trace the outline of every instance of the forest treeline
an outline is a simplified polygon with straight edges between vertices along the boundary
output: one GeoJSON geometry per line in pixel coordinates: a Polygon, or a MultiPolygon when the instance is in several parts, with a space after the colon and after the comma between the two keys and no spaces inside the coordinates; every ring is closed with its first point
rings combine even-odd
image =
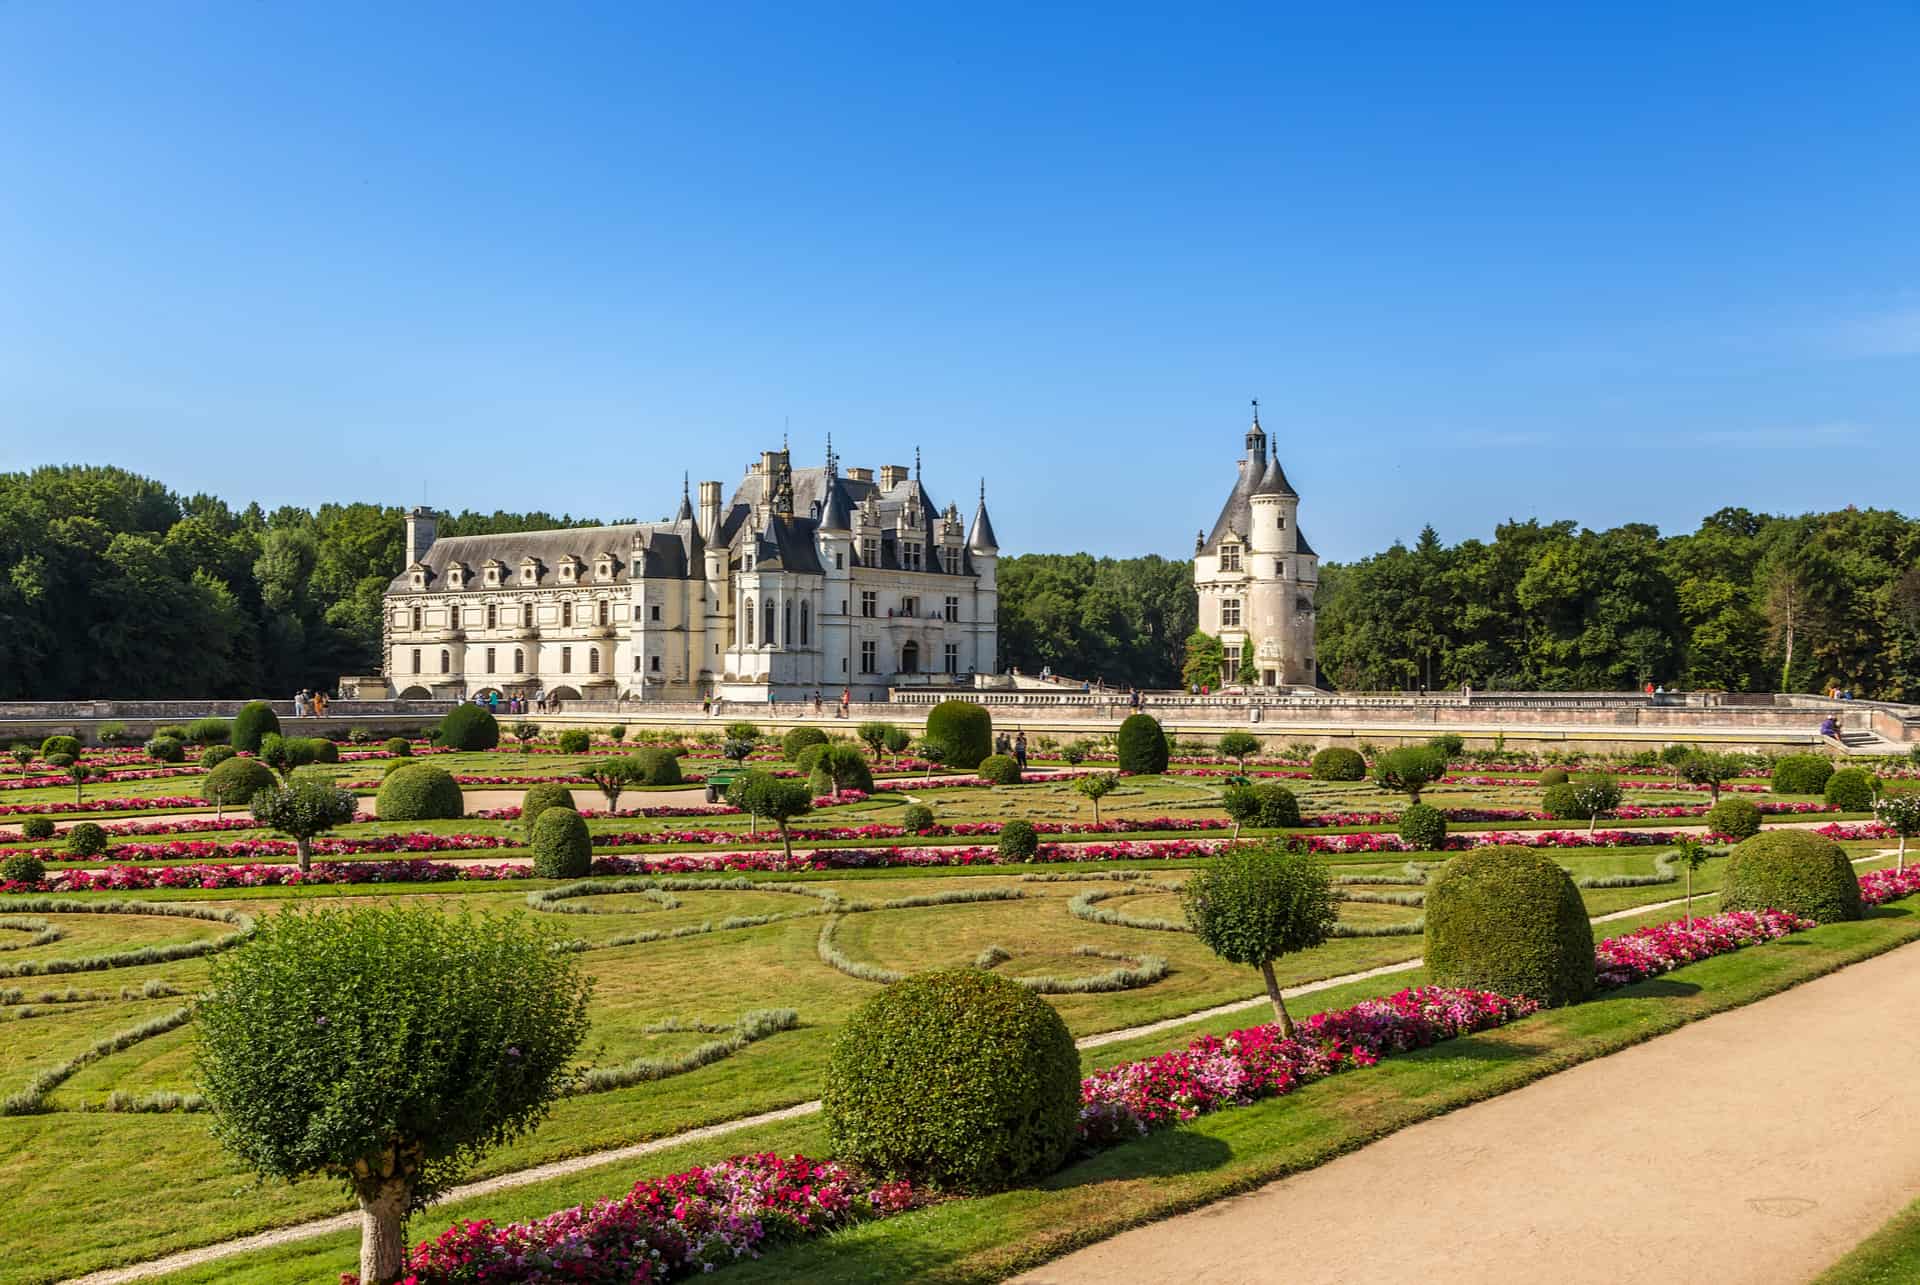
{"type": "MultiPolygon", "coordinates": [[[[1850,688],[1858,696],[1920,700],[1920,523],[1889,511],[1853,510],[1789,518],[1724,508],[1688,534],[1667,536],[1638,523],[1596,533],[1571,523],[1507,522],[1490,539],[1444,544],[1433,531],[1361,561],[1321,567],[1319,652],[1324,680],[1344,690],[1474,687],[1549,690],[1622,689],[1650,681],[1673,687],[1748,690],[1850,688]]],[[[0,699],[279,695],[378,668],[381,596],[404,556],[400,507],[361,503],[237,510],[212,495],[178,496],[161,483],[114,468],[71,466],[0,475],[0,699]]],[[[1188,560],[1025,553],[999,561],[1001,665],[1152,688],[1178,685],[1197,610],[1188,560]]],[[[443,536],[587,525],[564,514],[462,512],[441,522],[443,536]]]]}

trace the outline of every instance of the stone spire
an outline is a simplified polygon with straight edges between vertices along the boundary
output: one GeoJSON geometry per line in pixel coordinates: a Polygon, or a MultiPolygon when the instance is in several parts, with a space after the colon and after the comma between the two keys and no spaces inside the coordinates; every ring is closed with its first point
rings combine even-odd
{"type": "Polygon", "coordinates": [[[975,553],[994,554],[998,551],[997,539],[992,527],[986,504],[984,478],[980,484],[979,502],[967,540],[967,547],[975,553]]]}

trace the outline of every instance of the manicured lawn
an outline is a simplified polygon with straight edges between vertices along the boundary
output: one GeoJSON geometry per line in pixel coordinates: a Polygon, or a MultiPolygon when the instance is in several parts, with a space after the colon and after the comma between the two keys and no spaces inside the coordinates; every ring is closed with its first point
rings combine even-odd
{"type": "Polygon", "coordinates": [[[1920,1279],[1920,1201],[1916,1201],[1891,1219],[1880,1229],[1822,1274],[1813,1285],[1907,1285],[1920,1279]]]}

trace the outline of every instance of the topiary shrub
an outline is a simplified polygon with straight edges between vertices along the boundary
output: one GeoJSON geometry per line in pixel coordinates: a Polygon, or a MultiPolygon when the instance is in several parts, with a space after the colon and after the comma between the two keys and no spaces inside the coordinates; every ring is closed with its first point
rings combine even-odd
{"type": "Polygon", "coordinates": [[[1662,764],[1673,767],[1679,766],[1695,754],[1696,750],[1691,746],[1684,744],[1673,744],[1665,747],[1659,752],[1658,761],[1662,764]]]}
{"type": "Polygon", "coordinates": [[[1402,812],[1398,829],[1399,837],[1420,851],[1438,851],[1443,849],[1447,830],[1445,814],[1439,809],[1427,804],[1413,804],[1402,812]]]}
{"type": "Polygon", "coordinates": [[[589,733],[583,729],[568,729],[559,733],[557,739],[558,749],[564,754],[582,754],[588,752],[591,746],[591,738],[589,733]]]}
{"type": "Polygon", "coordinates": [[[310,763],[336,764],[340,761],[338,745],[330,739],[325,737],[304,737],[306,760],[310,763]]]}
{"type": "Polygon", "coordinates": [[[1141,713],[1129,716],[1121,723],[1116,738],[1118,766],[1122,774],[1157,775],[1165,772],[1169,757],[1167,738],[1159,722],[1147,714],[1141,713]]]}
{"type": "Polygon", "coordinates": [[[1709,809],[1705,817],[1707,828],[1712,833],[1736,840],[1744,840],[1760,833],[1762,822],[1762,815],[1757,805],[1745,798],[1726,797],[1709,809]]]}
{"type": "Polygon", "coordinates": [[[217,744],[206,747],[199,756],[198,765],[204,770],[210,771],[222,763],[237,757],[237,752],[229,745],[217,744]]]}
{"type": "Polygon", "coordinates": [[[1447,772],[1447,757],[1442,751],[1431,745],[1400,746],[1377,756],[1372,764],[1372,778],[1380,789],[1408,794],[1410,804],[1419,804],[1421,792],[1429,785],[1442,779],[1447,772]]]}
{"type": "Polygon", "coordinates": [[[125,722],[118,720],[109,720],[95,725],[94,734],[99,744],[106,746],[113,746],[133,739],[125,722]]]}
{"type": "Polygon", "coordinates": [[[185,758],[185,747],[181,741],[167,736],[157,736],[146,742],[144,749],[147,756],[159,762],[170,763],[182,763],[185,758]]]}
{"type": "Polygon", "coordinates": [[[24,840],[43,841],[52,838],[56,832],[56,826],[51,817],[40,815],[27,817],[21,824],[21,833],[24,840]]]}
{"type": "Polygon", "coordinates": [[[1360,781],[1366,777],[1366,763],[1364,757],[1353,749],[1341,747],[1330,747],[1317,752],[1310,761],[1309,772],[1311,779],[1322,781],[1360,781]]]}
{"type": "Polygon", "coordinates": [[[1822,923],[1861,919],[1863,908],[1858,879],[1844,851],[1835,842],[1805,830],[1776,830],[1751,837],[1733,848],[1724,878],[1720,905],[1722,910],[1758,911],[1771,908],[1801,915],[1822,923]]]}
{"type": "Polygon", "coordinates": [[[802,747],[792,760],[797,768],[804,773],[811,774],[818,765],[820,759],[828,749],[827,744],[823,742],[811,744],[802,747]]]}
{"type": "Polygon", "coordinates": [[[683,778],[678,757],[672,750],[659,747],[642,747],[634,751],[631,757],[637,768],[633,783],[654,786],[669,786],[682,784],[683,778]]]}
{"type": "Polygon", "coordinates": [[[1250,787],[1257,807],[1251,824],[1264,828],[1298,827],[1301,823],[1301,814],[1297,796],[1287,787],[1276,782],[1262,781],[1254,784],[1250,787]]]}
{"type": "Polygon", "coordinates": [[[783,735],[780,743],[783,756],[793,762],[802,750],[811,745],[825,745],[829,739],[826,733],[819,728],[802,726],[794,728],[783,735]]]}
{"type": "Polygon", "coordinates": [[[459,786],[446,771],[427,763],[403,763],[385,777],[377,793],[376,812],[382,821],[414,821],[461,818],[464,814],[464,800],[459,786]]]}
{"type": "Polygon", "coordinates": [[[1003,823],[997,846],[999,856],[1004,860],[1012,862],[1022,862],[1030,860],[1038,850],[1039,838],[1033,824],[1024,820],[1015,819],[1003,823]]]}
{"type": "Polygon", "coordinates": [[[97,857],[109,849],[109,837],[101,826],[92,822],[80,822],[70,827],[65,833],[63,848],[68,857],[78,859],[97,857]]]}
{"type": "Polygon", "coordinates": [[[1442,752],[1449,760],[1458,759],[1465,749],[1464,738],[1457,733],[1443,733],[1430,738],[1428,744],[1442,752]]]}
{"type": "Polygon", "coordinates": [[[218,809],[247,806],[256,794],[278,784],[274,774],[260,760],[235,756],[217,765],[201,782],[200,796],[218,809]]]}
{"type": "Polygon", "coordinates": [[[187,726],[182,724],[163,724],[155,727],[154,736],[169,738],[184,744],[189,738],[189,732],[187,726]]]}
{"type": "Polygon", "coordinates": [[[1831,761],[1821,755],[1799,754],[1784,756],[1774,762],[1771,780],[1771,791],[1778,794],[1822,795],[1834,771],[1831,761]]]}
{"type": "Polygon", "coordinates": [[[383,741],[383,748],[388,755],[398,758],[412,757],[411,742],[405,738],[396,736],[383,741]]]}
{"type": "Polygon", "coordinates": [[[983,759],[976,771],[980,779],[994,785],[1013,785],[1021,783],[1022,778],[1017,761],[1012,756],[996,754],[983,759]]]}
{"type": "Polygon", "coordinates": [[[809,782],[815,796],[850,790],[872,793],[874,787],[871,768],[864,754],[853,743],[837,742],[820,748],[809,782]]]}
{"type": "Polygon", "coordinates": [[[900,824],[909,833],[922,833],[934,826],[936,817],[930,808],[921,804],[911,804],[904,810],[900,824]]]}
{"type": "Polygon", "coordinates": [[[1576,790],[1570,781],[1562,780],[1545,788],[1542,797],[1542,810],[1553,820],[1569,820],[1588,819],[1578,800],[1576,790]]]}
{"type": "Polygon", "coordinates": [[[974,702],[948,699],[934,706],[927,716],[925,739],[941,746],[945,752],[944,763],[948,766],[965,769],[974,769],[992,752],[992,719],[986,708],[974,702]]]}
{"type": "Polygon", "coordinates": [[[271,706],[265,701],[254,701],[243,706],[233,720],[231,731],[231,744],[238,750],[251,753],[259,750],[263,738],[269,734],[278,734],[281,730],[278,718],[271,706]]]}
{"type": "Polygon", "coordinates": [[[64,755],[71,759],[78,759],[81,755],[83,747],[79,738],[70,735],[58,734],[45,738],[40,746],[39,755],[42,759],[50,761],[56,755],[64,755]]]}
{"type": "Polygon", "coordinates": [[[1283,1038],[1292,1036],[1295,1030],[1273,967],[1274,960],[1321,945],[1332,934],[1337,922],[1337,904],[1327,866],[1295,840],[1231,848],[1189,878],[1181,890],[1187,924],[1201,943],[1228,962],[1259,968],[1283,1038]]]}
{"type": "Polygon", "coordinates": [[[498,721],[489,710],[479,705],[462,704],[456,706],[445,715],[439,725],[439,744],[452,749],[467,751],[483,751],[497,748],[500,738],[498,721]]]}
{"type": "Polygon", "coordinates": [[[187,740],[194,744],[205,746],[226,744],[230,741],[232,734],[231,724],[225,719],[217,717],[205,717],[193,721],[187,725],[187,740]]]}
{"type": "Polygon", "coordinates": [[[1824,798],[1827,803],[1838,807],[1845,812],[1870,812],[1878,793],[1878,779],[1865,769],[1849,767],[1834,771],[1825,784],[1824,798]]]}
{"type": "Polygon", "coordinates": [[[1592,995],[1595,982],[1593,934],[1584,904],[1569,874],[1548,857],[1527,848],[1501,845],[1475,849],[1450,859],[1432,880],[1426,898],[1425,963],[1435,984],[1486,990],[1507,996],[1526,995],[1546,1005],[1566,1005],[1592,995]]]}
{"type": "Polygon", "coordinates": [[[1539,779],[1541,786],[1549,788],[1559,785],[1566,785],[1569,781],[1569,773],[1565,768],[1556,766],[1547,768],[1540,773],[1539,779]]]}
{"type": "Polygon", "coordinates": [[[551,806],[541,810],[530,832],[534,874],[544,878],[573,879],[583,878],[590,873],[592,857],[590,833],[584,819],[575,811],[567,807],[551,806]]]}
{"type": "Polygon", "coordinates": [[[1080,1061],[1065,1023],[1048,1003],[1013,981],[971,968],[922,973],[894,984],[853,1013],[833,1045],[822,1098],[827,1129],[835,1155],[875,1173],[962,1191],[998,1190],[1044,1178],[1062,1166],[1073,1147],[1080,1102],[1080,1061]]]}
{"type": "Polygon", "coordinates": [[[624,741],[628,728],[623,724],[613,724],[607,730],[609,738],[617,743],[624,741]]]}
{"type": "Polygon", "coordinates": [[[561,807],[577,811],[577,806],[569,788],[557,782],[542,782],[529,787],[523,796],[520,820],[523,833],[530,835],[539,815],[548,808],[561,807]]]}
{"type": "Polygon", "coordinates": [[[45,864],[37,857],[27,852],[15,852],[0,860],[0,883],[11,883],[32,886],[37,886],[45,876],[46,870],[45,864]]]}

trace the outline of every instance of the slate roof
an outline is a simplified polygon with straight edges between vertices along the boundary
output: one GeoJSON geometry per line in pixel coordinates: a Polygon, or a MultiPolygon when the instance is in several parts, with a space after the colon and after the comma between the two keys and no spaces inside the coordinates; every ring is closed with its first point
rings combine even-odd
{"type": "MultiPolygon", "coordinates": [[[[579,585],[626,584],[631,578],[685,578],[704,548],[690,516],[682,522],[624,524],[487,535],[443,537],[432,543],[422,561],[430,572],[429,592],[450,592],[445,570],[457,561],[470,571],[463,591],[480,592],[520,588],[553,588],[561,585],[558,568],[570,555],[584,564],[579,585]],[[480,570],[489,559],[504,566],[501,586],[487,587],[480,570]],[[521,565],[530,555],[540,563],[538,579],[530,586],[521,581],[521,565]],[[594,574],[601,553],[612,555],[612,579],[603,581],[594,574]],[[633,564],[637,557],[641,567],[636,574],[633,564]]],[[[405,569],[389,583],[390,591],[410,590],[410,569],[405,569]]]]}

